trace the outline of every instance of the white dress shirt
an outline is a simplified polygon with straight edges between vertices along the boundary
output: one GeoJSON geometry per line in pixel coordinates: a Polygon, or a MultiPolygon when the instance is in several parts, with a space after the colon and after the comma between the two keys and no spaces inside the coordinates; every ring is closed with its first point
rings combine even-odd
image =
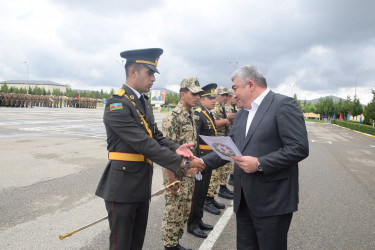
{"type": "Polygon", "coordinates": [[[140,98],[141,94],[142,93],[140,93],[136,90],[129,86],[130,85],[124,84],[127,86],[133,90],[133,91],[136,95],[138,99],[140,98]]]}
{"type": "Polygon", "coordinates": [[[245,133],[245,137],[246,137],[250,126],[255,115],[259,106],[263,100],[265,96],[269,93],[270,89],[268,87],[263,93],[254,100],[251,104],[251,108],[249,109],[244,109],[247,110],[249,112],[247,121],[245,133]]]}

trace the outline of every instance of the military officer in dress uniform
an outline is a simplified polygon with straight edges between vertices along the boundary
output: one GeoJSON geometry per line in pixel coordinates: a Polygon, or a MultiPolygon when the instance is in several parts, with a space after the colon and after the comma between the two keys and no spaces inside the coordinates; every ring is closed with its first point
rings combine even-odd
{"type": "Polygon", "coordinates": [[[156,48],[154,49],[147,49],[124,51],[120,55],[127,60],[125,65],[126,83],[110,98],[106,104],[103,118],[107,133],[108,155],[109,160],[96,190],[96,194],[104,199],[108,215],[110,231],[110,249],[138,250],[142,249],[147,224],[153,171],[153,161],[168,169],[174,174],[178,176],[188,173],[193,175],[204,169],[204,165],[202,161],[196,158],[192,159],[193,153],[188,149],[195,144],[180,145],[165,138],[157,127],[150,102],[143,94],[149,91],[155,80],[154,72],[159,73],[156,66],[163,49],[156,48]],[[181,157],[190,158],[191,162],[186,159],[181,157]]]}
{"type": "MultiPolygon", "coordinates": [[[[186,77],[181,81],[180,88],[180,101],[170,114],[163,119],[163,134],[168,138],[180,144],[184,144],[193,142],[195,147],[197,138],[196,123],[195,125],[194,115],[191,108],[197,106],[200,97],[200,93],[204,91],[200,88],[198,79],[194,77],[186,77]]],[[[178,178],[181,182],[180,192],[165,193],[165,198],[166,200],[162,225],[162,241],[166,250],[180,250],[187,249],[178,244],[184,232],[184,228],[190,213],[192,197],[195,183],[194,176],[188,173],[178,178]]],[[[164,184],[169,184],[175,181],[176,177],[167,169],[163,169],[164,184]]]]}
{"type": "MultiPolygon", "coordinates": [[[[212,83],[201,88],[205,91],[201,95],[200,99],[201,107],[197,108],[194,114],[195,121],[197,128],[197,139],[196,156],[201,157],[213,151],[212,148],[205,143],[198,135],[211,136],[216,136],[217,132],[215,124],[215,120],[211,112],[211,111],[215,106],[216,95],[215,90],[218,84],[212,83]]],[[[190,215],[187,224],[187,231],[197,237],[206,239],[207,235],[203,230],[212,230],[213,226],[206,224],[202,221],[203,215],[203,209],[211,177],[212,171],[211,169],[207,169],[202,172],[202,180],[195,180],[195,187],[192,202],[190,215]]]]}

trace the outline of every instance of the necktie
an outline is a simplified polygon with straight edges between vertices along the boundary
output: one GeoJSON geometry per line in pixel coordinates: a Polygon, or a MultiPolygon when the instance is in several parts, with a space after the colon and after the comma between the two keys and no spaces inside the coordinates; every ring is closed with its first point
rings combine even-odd
{"type": "Polygon", "coordinates": [[[144,110],[145,115],[146,113],[146,108],[145,101],[143,95],[141,95],[139,99],[140,100],[144,110]]]}

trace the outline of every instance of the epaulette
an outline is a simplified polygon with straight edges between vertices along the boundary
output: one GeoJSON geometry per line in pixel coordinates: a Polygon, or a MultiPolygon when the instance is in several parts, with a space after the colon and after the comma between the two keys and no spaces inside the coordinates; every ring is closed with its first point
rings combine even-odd
{"type": "Polygon", "coordinates": [[[201,107],[199,107],[194,110],[197,112],[201,112],[202,111],[201,107]]]}
{"type": "Polygon", "coordinates": [[[125,90],[124,89],[120,89],[116,91],[113,95],[122,96],[125,94],[125,90]]]}

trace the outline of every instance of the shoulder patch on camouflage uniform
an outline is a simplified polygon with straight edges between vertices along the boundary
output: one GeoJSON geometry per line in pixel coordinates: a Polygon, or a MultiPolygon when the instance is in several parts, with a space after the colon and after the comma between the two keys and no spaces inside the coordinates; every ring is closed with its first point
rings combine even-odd
{"type": "Polygon", "coordinates": [[[125,90],[124,89],[120,89],[118,90],[113,94],[119,96],[123,96],[125,94],[125,90]]]}

